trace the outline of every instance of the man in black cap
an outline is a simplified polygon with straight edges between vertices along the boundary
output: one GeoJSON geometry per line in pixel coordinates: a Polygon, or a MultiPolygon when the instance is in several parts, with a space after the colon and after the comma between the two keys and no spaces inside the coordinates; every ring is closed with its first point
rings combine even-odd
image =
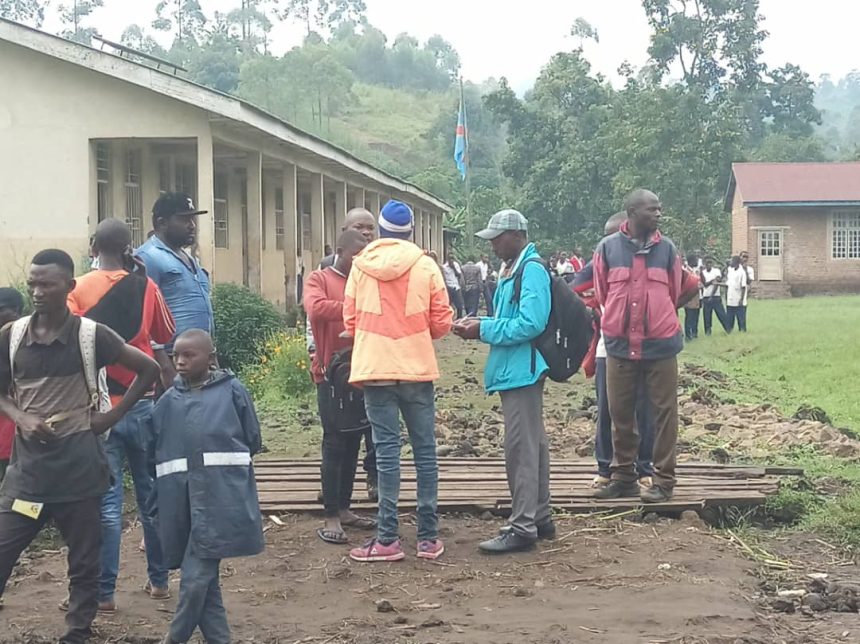
{"type": "Polygon", "coordinates": [[[210,296],[210,280],[208,274],[194,257],[185,250],[197,241],[197,216],[208,212],[197,208],[188,194],[176,192],[162,194],[155,203],[152,212],[152,222],[154,233],[136,252],[146,267],[147,275],[159,286],[175,322],[177,336],[189,329],[199,329],[214,334],[214,320],[210,296]]]}

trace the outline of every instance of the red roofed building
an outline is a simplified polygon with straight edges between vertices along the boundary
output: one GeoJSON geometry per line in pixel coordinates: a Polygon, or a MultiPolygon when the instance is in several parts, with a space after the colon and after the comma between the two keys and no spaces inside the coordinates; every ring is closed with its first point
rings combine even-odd
{"type": "Polygon", "coordinates": [[[747,249],[757,279],[753,290],[766,297],[823,293],[860,292],[860,162],[844,163],[734,163],[724,205],[732,215],[732,249],[735,254],[747,249]]]}

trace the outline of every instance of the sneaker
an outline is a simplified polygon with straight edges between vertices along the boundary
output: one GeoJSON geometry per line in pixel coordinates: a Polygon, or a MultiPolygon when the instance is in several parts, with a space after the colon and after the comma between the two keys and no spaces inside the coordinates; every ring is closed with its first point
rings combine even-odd
{"type": "Polygon", "coordinates": [[[653,486],[653,478],[650,476],[641,476],[638,481],[640,487],[646,490],[653,486]]]}
{"type": "MultiPolygon", "coordinates": [[[[104,614],[112,614],[117,612],[117,606],[114,600],[99,600],[98,605],[97,612],[104,614]]],[[[58,605],[59,609],[64,612],[68,612],[70,600],[67,596],[58,605]]]]}
{"type": "Polygon", "coordinates": [[[640,489],[637,481],[626,481],[614,480],[602,488],[596,489],[591,496],[597,499],[609,499],[633,497],[639,496],[640,489]]]}
{"type": "Polygon", "coordinates": [[[610,477],[605,476],[601,475],[597,475],[592,482],[591,487],[595,489],[599,489],[604,487],[610,483],[611,481],[610,477]]]}
{"type": "Polygon", "coordinates": [[[372,502],[378,502],[378,482],[376,478],[367,477],[366,486],[368,499],[372,502]]]}
{"type": "Polygon", "coordinates": [[[444,552],[444,546],[442,540],[437,539],[433,541],[426,540],[418,542],[417,551],[417,557],[422,559],[435,560],[439,558],[444,552]]]}
{"type": "Polygon", "coordinates": [[[492,539],[480,543],[478,547],[483,552],[489,554],[503,554],[515,552],[522,552],[530,550],[534,548],[537,540],[522,536],[512,530],[502,532],[492,539]]]}
{"type": "Polygon", "coordinates": [[[156,600],[165,600],[171,598],[169,587],[162,587],[164,588],[154,587],[148,580],[144,587],[144,591],[148,593],[151,599],[156,600]]]}
{"type": "Polygon", "coordinates": [[[361,547],[352,549],[349,554],[351,559],[361,562],[388,562],[399,561],[405,558],[405,554],[402,549],[400,540],[396,540],[390,544],[382,544],[374,538],[361,547]]]}
{"type": "MultiPolygon", "coordinates": [[[[537,531],[538,539],[551,541],[555,539],[557,535],[557,530],[552,518],[536,525],[537,531]]],[[[511,525],[505,525],[500,530],[500,534],[503,532],[508,532],[512,530],[511,525]]]]}
{"type": "Polygon", "coordinates": [[[662,503],[671,500],[673,494],[673,490],[662,487],[658,485],[652,485],[647,489],[643,490],[640,495],[642,501],[649,503],[662,503]]]}

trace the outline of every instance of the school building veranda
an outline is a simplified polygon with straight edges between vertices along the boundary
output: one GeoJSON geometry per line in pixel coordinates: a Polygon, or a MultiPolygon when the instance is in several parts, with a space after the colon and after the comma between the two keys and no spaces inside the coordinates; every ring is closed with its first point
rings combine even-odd
{"type": "Polygon", "coordinates": [[[88,240],[99,221],[111,216],[123,219],[132,227],[135,244],[142,243],[151,227],[150,208],[160,194],[169,191],[187,191],[208,214],[199,219],[199,257],[216,282],[233,282],[248,286],[282,308],[295,301],[296,274],[316,268],[327,245],[333,246],[347,210],[362,206],[374,213],[391,197],[412,205],[416,220],[415,243],[426,249],[442,252],[444,214],[451,208],[438,198],[239,99],[189,82],[173,66],[132,60],[133,54],[118,48],[95,49],[0,19],[0,230],[0,274],[6,282],[21,280],[30,257],[41,248],[59,247],[77,259],[86,257],[88,240]]]}

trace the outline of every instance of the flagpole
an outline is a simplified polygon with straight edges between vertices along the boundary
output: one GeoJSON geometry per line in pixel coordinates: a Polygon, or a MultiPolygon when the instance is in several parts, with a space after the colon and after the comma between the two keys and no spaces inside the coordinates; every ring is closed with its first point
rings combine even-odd
{"type": "Polygon", "coordinates": [[[466,231],[468,239],[468,244],[471,246],[474,242],[474,225],[472,217],[471,204],[470,169],[469,140],[468,142],[469,135],[465,104],[463,80],[461,75],[459,80],[460,98],[460,103],[462,107],[465,130],[465,180],[466,202],[466,231]]]}

